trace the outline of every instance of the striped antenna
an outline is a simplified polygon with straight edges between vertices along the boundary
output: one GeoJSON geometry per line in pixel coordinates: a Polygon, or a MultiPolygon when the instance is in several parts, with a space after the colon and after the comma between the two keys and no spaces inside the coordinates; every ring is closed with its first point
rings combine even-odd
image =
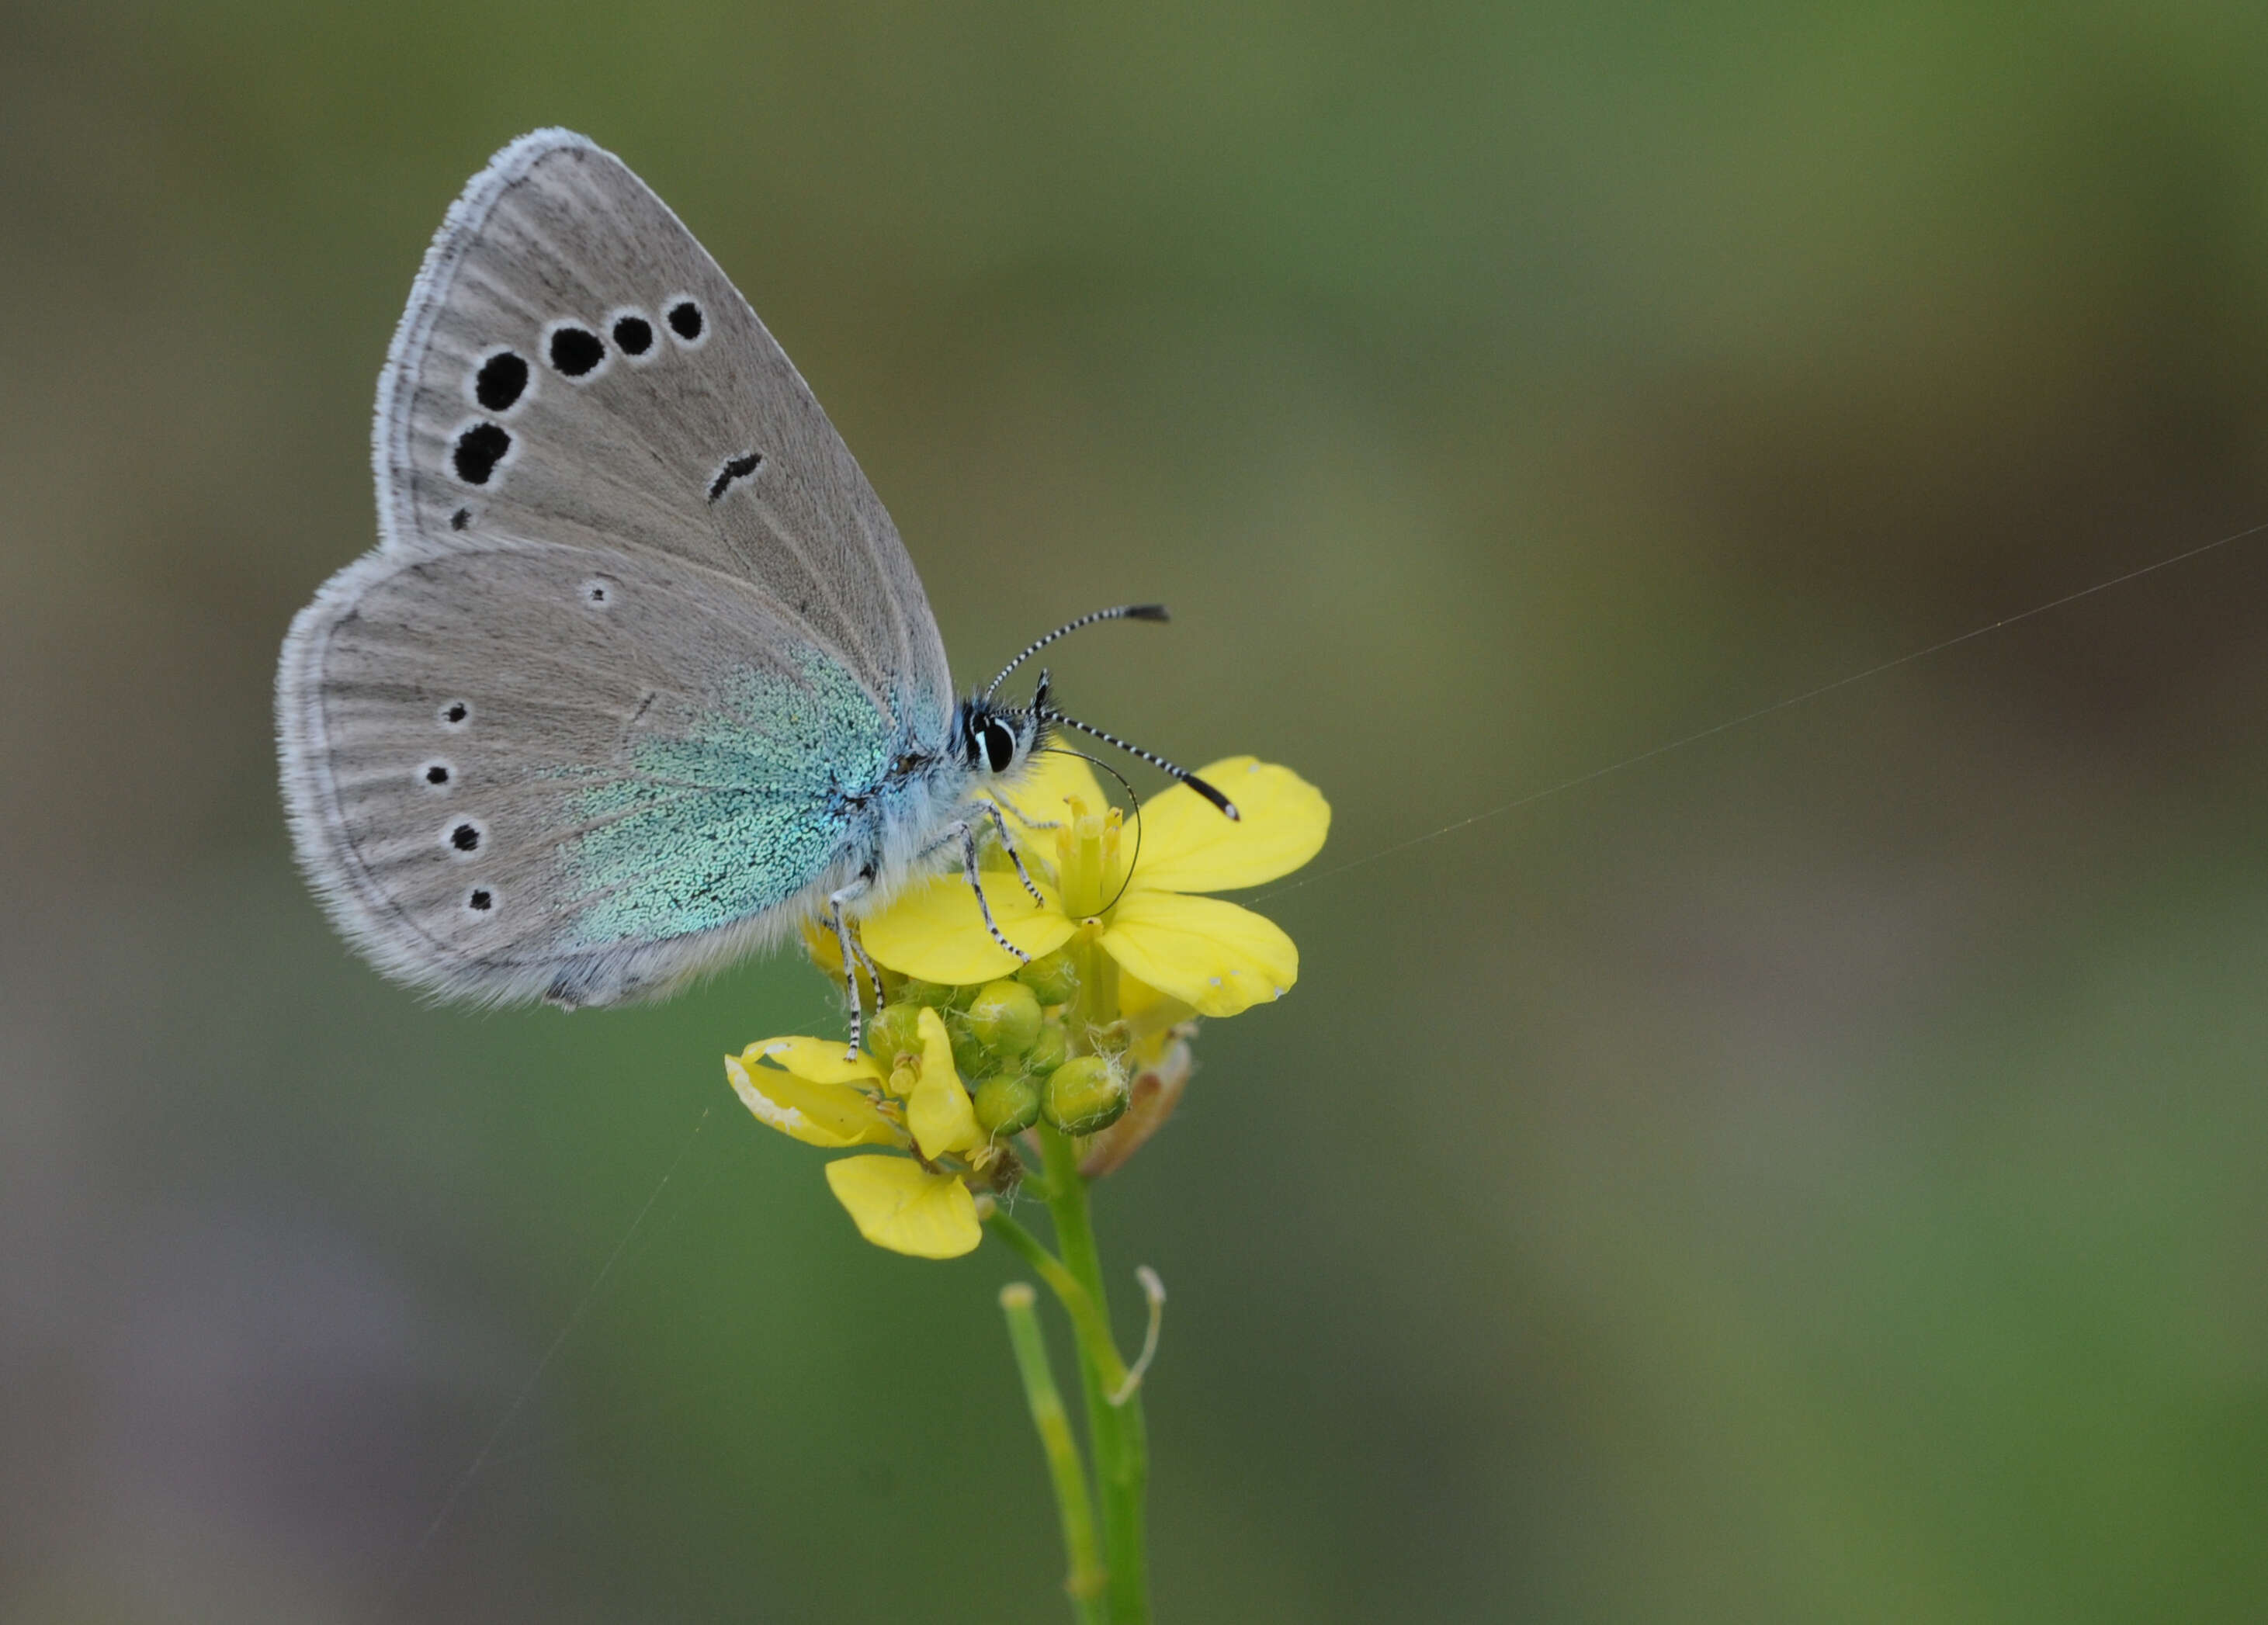
{"type": "Polygon", "coordinates": [[[1091,613],[1063,625],[1030,644],[997,674],[984,691],[984,697],[989,702],[1002,682],[1026,660],[1043,648],[1074,631],[1100,621],[1126,619],[1166,622],[1169,618],[1165,606],[1157,604],[1143,604],[1116,607],[1091,613]]]}
{"type": "Polygon", "coordinates": [[[1196,791],[1232,820],[1241,820],[1241,814],[1233,801],[1208,782],[1167,760],[1101,730],[1079,721],[1050,707],[1041,705],[1022,713],[1073,728],[1122,750],[1150,764],[1196,791]]]}

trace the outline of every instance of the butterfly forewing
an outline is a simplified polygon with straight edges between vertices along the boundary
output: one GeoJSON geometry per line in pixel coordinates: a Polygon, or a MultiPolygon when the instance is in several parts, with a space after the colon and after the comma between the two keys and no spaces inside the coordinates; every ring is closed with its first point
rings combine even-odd
{"type": "Polygon", "coordinates": [[[429,254],[381,379],[375,447],[381,521],[388,547],[419,536],[442,544],[499,536],[652,551],[755,583],[844,655],[877,691],[941,716],[952,699],[944,652],[917,574],[880,501],[796,370],[736,289],[666,204],[618,159],[566,131],[541,131],[511,145],[466,188],[429,254]]]}

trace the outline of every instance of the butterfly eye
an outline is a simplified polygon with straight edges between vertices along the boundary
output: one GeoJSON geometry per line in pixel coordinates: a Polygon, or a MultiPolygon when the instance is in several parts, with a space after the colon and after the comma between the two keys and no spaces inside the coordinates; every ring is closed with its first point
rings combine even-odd
{"type": "Polygon", "coordinates": [[[983,742],[988,769],[996,775],[1005,771],[1014,759],[1016,740],[1013,731],[1005,724],[997,719],[986,721],[983,727],[983,742]]]}

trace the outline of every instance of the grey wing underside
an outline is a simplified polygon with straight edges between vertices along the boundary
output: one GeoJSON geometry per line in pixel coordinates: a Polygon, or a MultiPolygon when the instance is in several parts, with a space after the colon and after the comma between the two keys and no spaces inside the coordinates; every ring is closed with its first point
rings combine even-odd
{"type": "Polygon", "coordinates": [[[334,577],[293,624],[278,674],[279,742],[288,811],[300,861],[342,930],[390,974],[451,996],[597,1003],[652,995],[780,931],[834,883],[850,832],[828,806],[826,783],[873,782],[903,742],[939,740],[951,714],[951,678],[919,581],[886,512],[799,374],[729,281],[669,210],[618,160],[571,133],[550,129],[512,143],[468,185],[431,247],[381,375],[373,436],[381,547],[334,577]],[[439,710],[461,699],[470,719],[445,727],[439,710]],[[700,320],[673,327],[681,303],[700,320]]]}
{"type": "Polygon", "coordinates": [[[292,625],[278,679],[279,734],[287,805],[301,863],[340,929],[387,973],[446,996],[498,1003],[545,996],[572,1006],[660,996],[699,972],[778,936],[845,878],[843,834],[809,747],[820,731],[875,760],[893,747],[896,727],[830,651],[810,643],[794,616],[740,585],[674,562],[622,552],[509,541],[445,552],[375,551],[336,575],[292,625]]]}
{"type": "Polygon", "coordinates": [[[384,548],[515,535],[571,545],[651,550],[755,583],[832,644],[875,691],[922,712],[924,731],[940,727],[953,701],[946,656],[918,577],[882,504],[795,368],[725,274],[666,204],[617,158],[569,131],[544,129],[514,142],[467,186],[430,250],[381,376],[373,447],[384,548]],[[527,364],[527,382],[506,408],[484,406],[477,385],[483,363],[505,352],[527,364]],[[562,323],[597,336],[600,359],[579,377],[560,370],[549,350],[562,323]],[[615,342],[615,325],[625,315],[645,324],[652,342],[637,356],[615,342]],[[670,327],[669,310],[689,298],[702,326],[690,342],[670,327]],[[508,443],[482,481],[471,481],[502,436],[508,443]],[[468,431],[477,436],[469,460],[458,455],[468,431]]]}

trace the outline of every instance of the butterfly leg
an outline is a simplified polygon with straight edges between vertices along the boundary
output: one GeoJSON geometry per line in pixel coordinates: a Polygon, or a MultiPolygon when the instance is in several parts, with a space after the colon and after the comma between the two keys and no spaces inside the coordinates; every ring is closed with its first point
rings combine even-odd
{"type": "Polygon", "coordinates": [[[864,1028],[863,993],[858,975],[862,967],[873,985],[876,1016],[880,1014],[885,999],[879,972],[851,930],[845,913],[846,906],[862,897],[871,886],[872,875],[862,873],[852,882],[830,894],[828,902],[845,968],[849,1033],[846,1060],[855,1060],[860,1053],[864,1028]]]}
{"type": "Polygon", "coordinates": [[[1024,888],[1042,908],[1047,908],[1047,901],[1031,879],[1021,860],[1020,856],[1008,829],[1001,808],[996,804],[988,800],[981,803],[994,826],[1001,845],[1010,857],[1017,875],[1024,888]]]}
{"type": "MultiPolygon", "coordinates": [[[[1020,820],[1031,829],[1039,830],[1056,830],[1064,827],[1063,820],[1038,819],[1029,816],[1022,809],[1016,807],[1012,802],[1005,804],[1009,810],[1015,811],[1020,820]]],[[[990,795],[997,797],[1001,793],[996,790],[990,795]]],[[[996,801],[992,804],[997,806],[1002,804],[996,801]]]]}
{"type": "Polygon", "coordinates": [[[1021,962],[1030,963],[1032,956],[1018,947],[1005,937],[995,922],[982,884],[977,840],[973,827],[964,820],[958,820],[944,832],[944,839],[957,839],[961,844],[964,877],[974,892],[985,928],[995,941],[1021,962]]]}

